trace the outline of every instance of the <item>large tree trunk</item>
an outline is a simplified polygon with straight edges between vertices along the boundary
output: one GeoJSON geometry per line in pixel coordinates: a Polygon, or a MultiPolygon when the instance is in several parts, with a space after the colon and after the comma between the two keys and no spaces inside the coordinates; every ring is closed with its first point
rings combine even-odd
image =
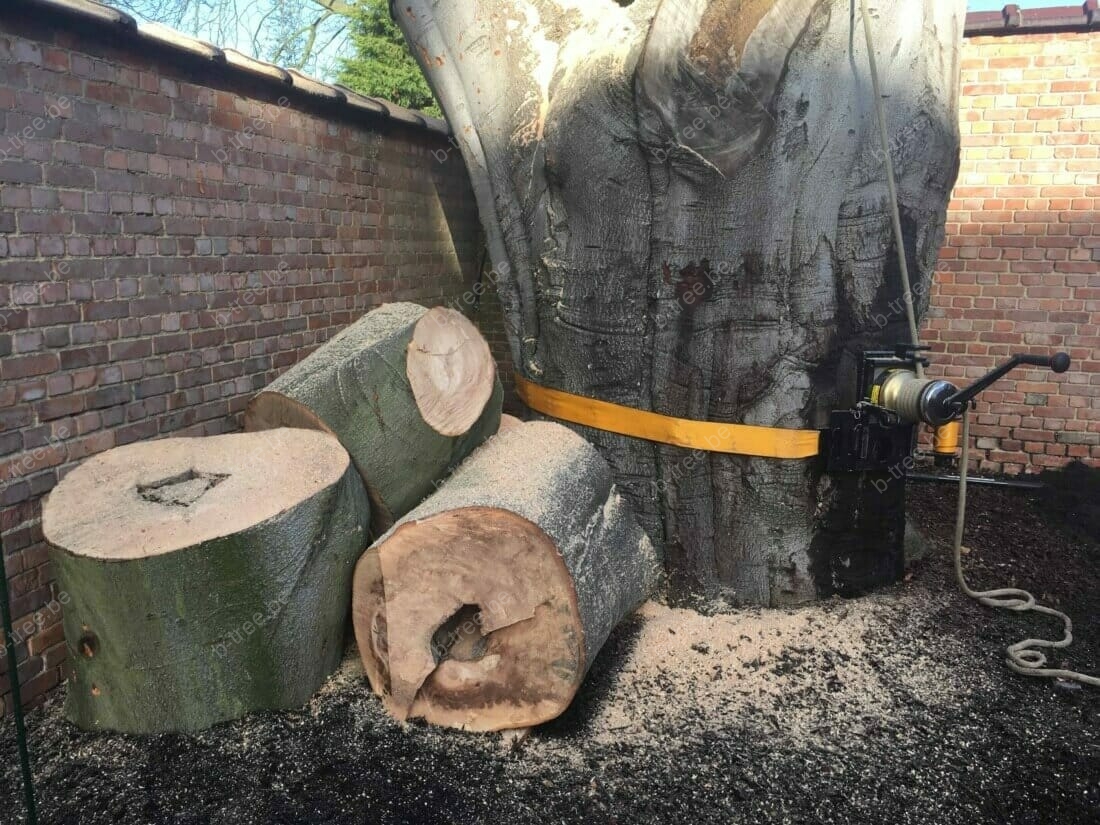
{"type": "Polygon", "coordinates": [[[400,719],[421,717],[436,724],[481,731],[530,726],[554,718],[567,707],[613,627],[648,596],[659,578],[660,563],[653,547],[614,486],[609,467],[592,446],[564,427],[543,422],[512,425],[471,456],[436,493],[402,520],[358,561],[353,586],[353,619],[359,648],[369,680],[389,711],[400,719]]]}
{"type": "Polygon", "coordinates": [[[343,448],[329,435],[292,428],[264,432],[159,440],[122,447],[91,458],[67,476],[50,495],[43,512],[43,527],[65,602],[64,623],[73,671],[67,695],[66,714],[80,727],[139,733],[197,730],[260,709],[292,708],[304,704],[341,660],[353,566],[367,541],[369,505],[362,483],[343,448]]]}
{"type": "Polygon", "coordinates": [[[451,470],[499,428],[503,392],[488,345],[475,326],[457,311],[439,306],[430,310],[411,303],[393,303],[371,311],[271,383],[252,400],[244,414],[245,429],[253,431],[276,427],[319,429],[336,435],[350,454],[365,483],[372,503],[372,534],[377,537],[430,493],[451,470]]]}
{"type": "MultiPolygon", "coordinates": [[[[843,0],[638,0],[622,8],[609,0],[400,0],[391,6],[443,105],[467,163],[489,241],[517,368],[534,381],[579,394],[680,417],[796,428],[824,427],[831,409],[852,404],[857,351],[907,339],[868,64],[857,5],[843,0]]],[[[901,569],[904,495],[898,483],[879,496],[868,476],[828,479],[818,461],[773,460],[686,451],[579,427],[603,452],[650,535],[664,546],[676,591],[765,604],[799,601],[836,592],[855,593],[897,576],[901,569]]],[[[924,307],[957,166],[957,74],[965,3],[960,0],[877,0],[872,13],[908,255],[920,309],[924,307]]]]}

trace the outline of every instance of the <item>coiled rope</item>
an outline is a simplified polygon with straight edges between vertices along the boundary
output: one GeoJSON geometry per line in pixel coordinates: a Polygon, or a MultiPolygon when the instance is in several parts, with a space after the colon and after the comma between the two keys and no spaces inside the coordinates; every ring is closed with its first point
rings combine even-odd
{"type": "Polygon", "coordinates": [[[975,592],[968,584],[962,568],[962,552],[965,523],[968,463],[969,457],[969,415],[964,409],[962,420],[962,449],[959,474],[960,478],[953,551],[956,578],[962,591],[985,606],[1023,613],[1029,611],[1060,618],[1063,623],[1063,639],[1056,641],[1029,638],[1006,647],[1006,662],[1009,668],[1022,675],[1037,677],[1065,679],[1093,686],[1100,686],[1100,678],[1064,669],[1045,667],[1048,659],[1041,649],[1058,649],[1068,647],[1072,642],[1072,621],[1068,615],[1058,610],[1039,604],[1030,592],[1016,588],[1001,588],[975,592]]]}

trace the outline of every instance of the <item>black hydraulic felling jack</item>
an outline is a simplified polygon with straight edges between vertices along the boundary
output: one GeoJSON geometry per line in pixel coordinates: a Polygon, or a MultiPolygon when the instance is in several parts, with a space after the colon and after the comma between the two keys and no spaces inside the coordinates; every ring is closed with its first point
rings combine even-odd
{"type": "Polygon", "coordinates": [[[904,465],[915,449],[917,424],[926,424],[935,429],[934,451],[938,459],[953,456],[959,442],[958,423],[964,411],[974,398],[1014,368],[1023,365],[1046,368],[1056,373],[1065,373],[1071,365],[1070,355],[1061,351],[1052,356],[1017,354],[963,390],[946,380],[920,377],[918,367],[928,367],[927,347],[899,344],[892,350],[868,350],[863,353],[858,376],[860,401],[851,409],[832,411],[829,426],[823,433],[822,453],[826,456],[828,473],[887,471],[904,465]]]}

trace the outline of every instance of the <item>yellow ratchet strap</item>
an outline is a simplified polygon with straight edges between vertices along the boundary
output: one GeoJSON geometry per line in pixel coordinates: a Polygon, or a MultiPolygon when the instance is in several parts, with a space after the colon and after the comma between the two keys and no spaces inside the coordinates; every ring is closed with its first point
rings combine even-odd
{"type": "Polygon", "coordinates": [[[516,374],[515,380],[519,396],[531,409],[554,418],[618,434],[686,448],[713,452],[783,459],[803,459],[819,455],[820,432],[816,430],[803,430],[684,419],[602,401],[535,384],[516,374]]]}

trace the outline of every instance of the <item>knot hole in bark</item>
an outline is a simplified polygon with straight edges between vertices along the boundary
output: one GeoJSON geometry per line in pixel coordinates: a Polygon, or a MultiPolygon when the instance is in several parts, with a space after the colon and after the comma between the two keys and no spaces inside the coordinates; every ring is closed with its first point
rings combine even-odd
{"type": "Polygon", "coordinates": [[[190,507],[206,493],[228,478],[230,474],[206,473],[191,469],[148,484],[137,484],[137,492],[143,500],[168,506],[190,507]]]}
{"type": "Polygon", "coordinates": [[[714,299],[716,288],[716,273],[707,257],[703,259],[697,264],[693,259],[677,271],[678,276],[674,279],[672,265],[666,261],[663,265],[663,275],[665,283],[673,286],[677,300],[682,310],[691,310],[703,303],[709,302],[714,299]]]}
{"type": "Polygon", "coordinates": [[[437,629],[432,638],[432,653],[437,665],[449,659],[461,661],[476,661],[484,656],[487,648],[487,640],[482,631],[482,612],[478,605],[464,604],[437,629]]]}
{"type": "Polygon", "coordinates": [[[85,628],[77,643],[77,647],[81,655],[86,658],[92,658],[97,654],[99,647],[99,641],[97,635],[89,629],[85,628]]]}

